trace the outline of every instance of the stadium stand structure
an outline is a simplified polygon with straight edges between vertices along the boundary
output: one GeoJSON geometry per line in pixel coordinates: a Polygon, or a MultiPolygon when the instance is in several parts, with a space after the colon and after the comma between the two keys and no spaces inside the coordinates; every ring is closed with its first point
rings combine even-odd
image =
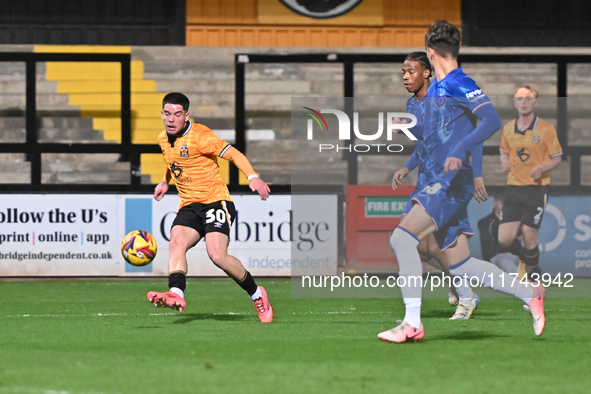
{"type": "MultiPolygon", "coordinates": [[[[37,116],[38,138],[40,142],[58,142],[62,143],[81,142],[99,143],[104,141],[103,132],[94,129],[91,119],[81,118],[78,110],[68,104],[68,97],[57,92],[56,83],[45,80],[45,64],[40,64],[37,70],[37,116]]],[[[129,170],[125,163],[117,163],[118,155],[74,155],[46,154],[44,158],[42,180],[46,183],[63,183],[85,181],[92,183],[113,183],[128,182],[129,170]]],[[[25,142],[25,67],[23,63],[16,62],[8,63],[3,61],[0,65],[0,82],[1,86],[0,103],[0,142],[25,142]]],[[[7,153],[0,155],[3,183],[30,183],[29,166],[22,153],[7,153]]],[[[6,51],[32,51],[32,47],[10,47],[1,48],[6,51]]]]}
{"type": "MultiPolygon", "coordinates": [[[[121,72],[118,64],[110,63],[92,63],[52,62],[47,64],[46,79],[57,82],[58,93],[66,94],[70,105],[80,108],[80,117],[91,119],[94,130],[102,130],[106,142],[121,142],[120,100],[121,90],[120,80],[121,72]]],[[[162,122],[158,115],[160,108],[158,102],[162,99],[162,94],[156,92],[156,81],[143,79],[144,63],[140,60],[132,60],[131,70],[132,143],[154,143],[158,132],[162,127],[162,122]]],[[[131,53],[131,47],[120,46],[35,46],[35,52],[74,52],[131,53]]],[[[151,183],[157,183],[162,177],[165,167],[159,155],[144,154],[141,159],[142,174],[149,175],[151,183]]]]}
{"type": "MultiPolygon", "coordinates": [[[[120,100],[121,89],[120,82],[121,74],[118,64],[87,62],[83,63],[67,62],[48,62],[45,66],[45,80],[57,83],[57,94],[62,100],[61,105],[78,109],[79,118],[73,118],[88,125],[90,120],[90,127],[100,139],[101,131],[104,143],[118,143],[121,139],[120,100]],[[67,103],[63,102],[66,97],[67,103]]],[[[156,81],[144,78],[144,64],[142,60],[133,59],[131,65],[132,143],[143,144],[153,144],[162,129],[162,121],[159,115],[163,93],[174,90],[187,91],[187,82],[177,79],[159,78],[165,86],[170,82],[170,87],[157,92],[156,81]]],[[[131,53],[131,47],[115,46],[34,46],[35,52],[104,53],[131,53]]],[[[143,154],[141,158],[142,173],[150,178],[149,182],[156,183],[160,181],[165,170],[164,163],[160,154],[143,154]]],[[[254,134],[254,138],[273,139],[272,130],[257,130],[254,134]]],[[[220,159],[221,172],[224,178],[229,181],[229,162],[220,159]]],[[[221,129],[215,131],[230,141],[234,138],[232,129],[221,129]]],[[[73,160],[82,164],[85,160],[83,154],[79,158],[69,155],[73,160]]],[[[108,155],[107,161],[117,161],[117,155],[108,155]]],[[[242,175],[240,184],[248,184],[247,180],[242,175]]],[[[52,158],[64,161],[63,155],[52,158]]],[[[193,96],[200,98],[199,88],[193,96]]],[[[86,141],[78,135],[77,142],[86,141]]],[[[223,122],[217,122],[222,126],[230,126],[223,122]]],[[[56,170],[60,167],[49,165],[56,170]]],[[[110,179],[102,179],[104,183],[110,179]]]]}
{"type": "MultiPolygon", "coordinates": [[[[171,91],[183,91],[191,99],[191,117],[209,126],[227,140],[233,141],[234,117],[234,53],[294,52],[295,48],[99,47],[3,46],[1,51],[93,51],[97,52],[132,51],[132,142],[153,144],[163,125],[159,115],[162,95],[171,91]]],[[[290,184],[292,160],[307,169],[324,172],[327,184],[344,184],[346,180],[346,163],[340,153],[330,154],[320,162],[299,161],[290,153],[305,141],[292,140],[290,118],[291,97],[314,97],[343,96],[343,66],[335,64],[251,64],[246,68],[247,155],[264,179],[275,184],[290,184]]],[[[41,142],[100,141],[116,144],[119,138],[120,122],[118,115],[120,89],[116,64],[87,64],[75,70],[73,64],[48,63],[38,67],[37,102],[40,117],[39,138],[41,142]]],[[[534,84],[543,97],[556,96],[556,70],[554,64],[464,64],[465,71],[476,79],[488,96],[504,96],[496,105],[504,123],[514,116],[512,100],[508,97],[520,84],[534,84]]],[[[43,183],[82,182],[89,179],[96,183],[126,182],[129,177],[129,164],[119,161],[118,155],[80,155],[45,154],[43,169],[43,183]]],[[[24,65],[1,63],[0,68],[0,81],[2,88],[0,95],[0,142],[24,141],[24,65]]],[[[402,85],[398,64],[355,64],[355,97],[390,96],[409,97],[402,85]]],[[[359,157],[359,184],[388,184],[393,173],[406,162],[407,155],[391,157],[359,157]]],[[[591,64],[569,65],[569,97],[591,95],[591,64]]],[[[28,182],[24,155],[2,154],[0,160],[4,183],[28,182]]],[[[569,120],[569,143],[575,145],[591,145],[591,117],[577,111],[577,117],[569,120]]],[[[141,161],[142,183],[157,183],[165,170],[160,154],[144,154],[141,161]]],[[[484,174],[487,184],[502,185],[506,179],[495,156],[484,156],[484,174]]],[[[563,164],[556,171],[555,184],[569,184],[569,167],[563,164]]],[[[591,159],[583,157],[582,184],[591,184],[591,159]]],[[[367,52],[369,48],[332,48],[331,52],[367,52]]],[[[326,48],[297,48],[297,52],[327,52],[326,48]]],[[[392,53],[392,48],[371,48],[371,52],[392,53]]],[[[501,135],[495,135],[485,144],[498,145],[501,135]]],[[[229,164],[222,160],[220,164],[227,180],[229,164]]],[[[395,52],[407,53],[417,48],[403,48],[395,52]]],[[[412,173],[407,182],[415,182],[412,173]]]]}

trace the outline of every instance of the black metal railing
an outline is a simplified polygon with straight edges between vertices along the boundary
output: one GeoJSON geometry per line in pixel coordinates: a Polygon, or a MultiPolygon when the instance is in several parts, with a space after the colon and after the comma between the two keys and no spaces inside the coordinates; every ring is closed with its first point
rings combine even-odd
{"type": "MultiPolygon", "coordinates": [[[[0,191],[8,193],[94,193],[98,192],[117,193],[142,193],[153,192],[154,184],[142,184],[140,163],[141,153],[161,153],[160,147],[156,144],[133,144],[131,136],[131,54],[67,53],[0,52],[0,62],[24,62],[26,71],[26,104],[25,109],[26,137],[24,143],[15,143],[5,142],[0,145],[0,153],[23,153],[30,164],[30,175],[31,179],[29,183],[0,183],[0,191]],[[39,142],[37,118],[39,114],[37,108],[36,65],[40,62],[108,62],[121,63],[121,101],[120,105],[121,131],[121,144],[92,143],[63,143],[39,142]],[[130,174],[129,183],[107,184],[59,183],[42,183],[42,155],[47,153],[86,154],[120,154],[120,161],[129,162],[130,174]]],[[[250,192],[249,186],[239,185],[238,174],[236,167],[231,166],[232,176],[228,187],[231,192],[250,192]]],[[[272,192],[290,192],[290,185],[270,185],[272,192]]],[[[245,135],[238,133],[236,137],[238,146],[245,150],[245,135]]],[[[171,191],[175,191],[175,186],[171,184],[171,191]]]]}
{"type": "MultiPolygon", "coordinates": [[[[238,148],[245,148],[246,115],[245,104],[245,72],[247,64],[278,63],[310,63],[327,64],[334,63],[343,65],[343,97],[355,97],[354,86],[354,67],[356,63],[402,63],[407,54],[383,54],[311,53],[299,54],[258,54],[235,54],[235,92],[236,96],[235,105],[235,124],[237,139],[236,144],[238,148]]],[[[568,64],[585,63],[591,64],[591,55],[531,54],[462,54],[459,58],[460,63],[547,63],[556,65],[557,97],[568,97],[567,87],[568,77],[568,64]]],[[[551,186],[553,194],[576,194],[591,193],[591,186],[581,185],[581,156],[591,154],[591,147],[572,146],[568,144],[568,133],[559,131],[558,136],[565,156],[570,158],[570,186],[551,186]]],[[[372,151],[366,152],[345,151],[344,154],[348,164],[348,184],[358,184],[358,155],[376,155],[389,154],[383,151],[381,152],[372,151]]],[[[557,130],[562,131],[567,130],[568,123],[567,114],[567,100],[558,100],[557,117],[557,130]]],[[[498,147],[490,146],[484,146],[484,155],[499,155],[498,147]]],[[[410,145],[403,148],[412,151],[415,147],[410,145]]],[[[353,113],[352,108],[345,108],[346,112],[353,113]]]]}
{"type": "Polygon", "coordinates": [[[30,184],[0,184],[0,190],[12,192],[134,192],[149,188],[153,189],[153,185],[141,185],[140,162],[140,154],[145,153],[160,153],[161,151],[157,145],[146,145],[132,144],[131,139],[131,54],[65,53],[32,53],[0,52],[0,62],[25,62],[26,85],[25,89],[26,97],[25,114],[26,134],[25,143],[6,143],[0,144],[0,153],[23,153],[30,164],[30,184]],[[36,67],[38,62],[110,62],[121,63],[121,100],[120,107],[121,129],[121,143],[117,144],[91,143],[41,143],[38,138],[37,107],[36,67]],[[121,155],[121,160],[130,162],[130,184],[52,184],[42,183],[42,155],[45,153],[116,153],[121,155]]]}

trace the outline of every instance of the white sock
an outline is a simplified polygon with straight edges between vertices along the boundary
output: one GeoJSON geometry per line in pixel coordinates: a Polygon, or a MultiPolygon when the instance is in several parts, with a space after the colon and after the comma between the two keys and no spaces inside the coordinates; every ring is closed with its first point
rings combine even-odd
{"type": "Polygon", "coordinates": [[[180,296],[180,297],[184,299],[184,293],[182,289],[175,287],[171,287],[169,291],[174,293],[180,296]]]}
{"type": "Polygon", "coordinates": [[[420,316],[420,312],[422,292],[422,266],[420,257],[417,248],[419,240],[411,234],[398,226],[394,231],[390,239],[390,243],[396,254],[399,266],[399,282],[402,278],[406,285],[400,286],[404,302],[406,307],[406,311],[404,320],[415,329],[421,327],[420,316]]]}
{"type": "Polygon", "coordinates": [[[460,300],[471,300],[474,298],[474,294],[471,287],[470,286],[465,284],[463,280],[461,284],[462,285],[455,286],[454,284],[454,287],[457,293],[460,300]]]}
{"type": "Polygon", "coordinates": [[[262,293],[260,289],[260,288],[257,287],[257,289],[255,293],[251,296],[252,301],[256,301],[255,300],[262,297],[262,293]]]}
{"type": "Polygon", "coordinates": [[[450,273],[463,277],[465,273],[468,277],[476,277],[480,280],[483,280],[482,285],[489,288],[509,294],[521,299],[526,303],[530,302],[534,296],[533,287],[522,283],[513,276],[509,275],[493,264],[485,261],[471,257],[466,260],[450,267],[450,273]]]}
{"type": "Polygon", "coordinates": [[[420,313],[421,315],[421,299],[408,299],[404,298],[406,308],[405,313],[404,321],[408,323],[412,327],[416,329],[420,328],[421,324],[420,313]]]}

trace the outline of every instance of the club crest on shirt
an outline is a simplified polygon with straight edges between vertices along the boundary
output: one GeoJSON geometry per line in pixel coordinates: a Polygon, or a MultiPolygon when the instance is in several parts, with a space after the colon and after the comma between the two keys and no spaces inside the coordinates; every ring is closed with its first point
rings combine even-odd
{"type": "Polygon", "coordinates": [[[183,157],[188,157],[189,155],[188,149],[186,145],[183,145],[180,149],[180,156],[183,157]]]}
{"type": "Polygon", "coordinates": [[[540,136],[537,134],[535,134],[532,139],[532,143],[537,145],[538,144],[540,143],[540,136]]]}

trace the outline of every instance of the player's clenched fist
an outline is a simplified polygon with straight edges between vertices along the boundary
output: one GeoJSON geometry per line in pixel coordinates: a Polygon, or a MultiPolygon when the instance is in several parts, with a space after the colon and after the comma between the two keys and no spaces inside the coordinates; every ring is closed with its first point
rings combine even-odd
{"type": "Polygon", "coordinates": [[[537,179],[541,177],[543,172],[542,173],[542,169],[539,167],[535,167],[530,173],[529,175],[534,179],[537,179]]]}
{"type": "Polygon", "coordinates": [[[458,158],[452,157],[448,157],[446,160],[444,167],[444,170],[447,174],[449,171],[454,172],[458,171],[462,166],[462,160],[458,158]]]}

